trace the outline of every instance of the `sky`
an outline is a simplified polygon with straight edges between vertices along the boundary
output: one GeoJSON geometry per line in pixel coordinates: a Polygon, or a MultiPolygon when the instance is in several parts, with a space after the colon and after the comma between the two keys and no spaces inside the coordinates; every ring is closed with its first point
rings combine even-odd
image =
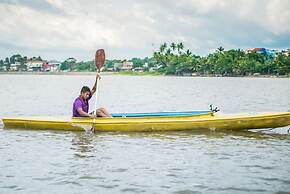
{"type": "Polygon", "coordinates": [[[0,0],[0,59],[17,53],[31,57],[40,56],[45,59],[63,60],[70,57],[74,57],[78,60],[92,60],[95,52],[99,48],[105,48],[107,59],[125,59],[136,57],[152,56],[153,51],[158,50],[161,43],[181,42],[195,54],[204,56],[221,46],[227,49],[238,48],[242,49],[260,47],[283,49],[290,47],[290,0],[169,0],[66,0],[0,0]]]}

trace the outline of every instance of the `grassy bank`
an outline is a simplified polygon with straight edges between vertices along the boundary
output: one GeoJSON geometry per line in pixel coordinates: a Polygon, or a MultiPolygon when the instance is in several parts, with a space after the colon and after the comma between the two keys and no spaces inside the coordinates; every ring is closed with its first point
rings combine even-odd
{"type": "Polygon", "coordinates": [[[148,76],[148,75],[152,76],[156,76],[163,75],[158,72],[128,72],[130,71],[126,72],[125,71],[123,72],[115,72],[114,75],[121,75],[136,76],[148,76]]]}

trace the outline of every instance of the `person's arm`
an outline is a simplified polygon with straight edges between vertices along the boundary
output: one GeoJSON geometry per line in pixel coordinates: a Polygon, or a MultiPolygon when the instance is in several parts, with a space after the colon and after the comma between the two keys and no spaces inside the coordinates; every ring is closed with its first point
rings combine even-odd
{"type": "Polygon", "coordinates": [[[96,79],[94,84],[91,90],[91,96],[93,96],[93,95],[96,91],[96,87],[98,79],[100,76],[97,72],[96,77],[96,79]]]}
{"type": "Polygon", "coordinates": [[[84,112],[82,108],[81,107],[77,109],[77,111],[81,116],[86,117],[95,118],[95,115],[84,112]]]}

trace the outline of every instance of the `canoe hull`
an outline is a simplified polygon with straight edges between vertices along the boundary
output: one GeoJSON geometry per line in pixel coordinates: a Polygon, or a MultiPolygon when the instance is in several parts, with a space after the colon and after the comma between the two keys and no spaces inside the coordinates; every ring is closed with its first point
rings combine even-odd
{"type": "Polygon", "coordinates": [[[96,131],[115,131],[134,132],[157,131],[173,131],[196,130],[206,129],[215,130],[240,130],[249,129],[270,128],[281,127],[290,125],[290,113],[288,112],[280,113],[268,113],[249,115],[213,115],[212,113],[200,115],[184,116],[156,117],[130,118],[98,118],[94,123],[92,119],[86,118],[70,118],[72,117],[58,118],[39,117],[31,118],[3,118],[4,128],[8,129],[11,128],[34,129],[43,130],[60,130],[79,131],[83,131],[86,129],[94,127],[96,131]]]}

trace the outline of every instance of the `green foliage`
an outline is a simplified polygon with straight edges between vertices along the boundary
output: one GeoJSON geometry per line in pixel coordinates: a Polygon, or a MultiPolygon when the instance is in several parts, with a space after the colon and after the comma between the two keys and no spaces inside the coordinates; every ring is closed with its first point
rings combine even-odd
{"type": "Polygon", "coordinates": [[[19,70],[22,71],[26,71],[27,69],[26,62],[27,64],[27,58],[26,56],[22,56],[19,54],[15,54],[10,57],[6,57],[5,60],[0,60],[0,63],[1,69],[5,66],[8,71],[10,70],[11,64],[13,64],[20,63],[19,70]]]}
{"type": "Polygon", "coordinates": [[[70,65],[67,61],[63,61],[65,62],[61,63],[60,68],[60,70],[63,70],[61,71],[65,70],[69,70],[70,69],[70,65]]]}
{"type": "Polygon", "coordinates": [[[10,64],[9,58],[7,56],[5,59],[5,63],[8,64],[10,64]]]}
{"type": "MultiPolygon", "coordinates": [[[[222,47],[219,47],[213,52],[204,57],[193,54],[190,50],[186,48],[182,42],[177,43],[174,42],[170,43],[163,43],[158,50],[154,52],[152,57],[138,58],[134,58],[127,60],[118,60],[120,59],[106,60],[105,62],[103,71],[111,70],[116,63],[122,63],[125,61],[133,62],[133,68],[146,71],[141,73],[132,72],[135,74],[153,74],[157,72],[157,74],[178,75],[190,74],[192,73],[204,75],[233,76],[245,76],[252,75],[256,73],[259,73],[263,75],[290,75],[290,57],[280,52],[274,57],[269,58],[265,55],[254,52],[247,53],[240,49],[234,49],[226,50],[222,47]]],[[[61,63],[60,70],[75,71],[96,71],[94,61],[86,61],[76,62],[75,58],[69,58],[61,63]]],[[[20,63],[19,69],[23,71],[27,70],[26,65],[28,58],[19,54],[15,54],[0,61],[0,68],[9,70],[11,64],[20,63]]],[[[41,56],[29,58],[31,60],[42,60],[41,56]]],[[[119,69],[115,69],[115,71],[120,71],[121,67],[119,65],[119,69]]]]}
{"type": "Polygon", "coordinates": [[[15,64],[16,61],[20,61],[19,60],[21,57],[21,55],[17,54],[16,55],[12,55],[10,58],[10,64],[15,64]]]}
{"type": "Polygon", "coordinates": [[[133,58],[129,61],[133,62],[133,68],[139,67],[143,67],[145,63],[144,60],[143,60],[139,58],[133,58]]]}
{"type": "Polygon", "coordinates": [[[105,60],[105,64],[104,65],[105,69],[112,68],[113,68],[113,61],[111,60],[105,60]]]}
{"type": "Polygon", "coordinates": [[[145,72],[136,72],[125,71],[116,73],[117,75],[121,75],[136,76],[156,76],[161,74],[158,72],[147,72],[149,71],[145,72]]]}
{"type": "Polygon", "coordinates": [[[65,60],[65,61],[61,63],[60,68],[60,70],[68,70],[70,71],[77,70],[78,66],[77,67],[76,59],[75,59],[71,57],[65,60]]]}
{"type": "Polygon", "coordinates": [[[81,62],[77,63],[76,64],[75,66],[77,71],[95,71],[96,69],[95,65],[93,61],[89,61],[85,62],[81,62]]]}
{"type": "Polygon", "coordinates": [[[278,75],[285,75],[290,73],[290,56],[286,56],[280,53],[279,53],[277,57],[275,58],[273,62],[274,62],[273,67],[274,65],[274,72],[278,75]]]}
{"type": "Polygon", "coordinates": [[[154,51],[153,57],[155,61],[159,67],[158,71],[167,74],[174,74],[179,75],[185,73],[190,73],[197,70],[199,68],[200,64],[200,57],[192,54],[189,50],[185,50],[184,47],[183,43],[176,43],[172,42],[169,47],[167,43],[165,43],[161,45],[159,50],[155,52],[154,51]]]}
{"type": "Polygon", "coordinates": [[[192,54],[189,50],[184,51],[184,45],[181,43],[172,43],[170,44],[164,43],[160,45],[159,50],[153,53],[153,57],[159,67],[160,67],[158,71],[165,74],[172,74],[181,75],[185,73],[212,74],[211,75],[215,74],[225,76],[242,76],[251,75],[255,73],[265,74],[272,75],[272,74],[279,75],[288,75],[290,72],[290,57],[280,53],[273,59],[268,59],[264,54],[260,54],[255,52],[247,53],[240,49],[233,49],[226,51],[223,47],[219,47],[214,53],[210,53],[208,56],[204,57],[197,56],[192,54]]]}

